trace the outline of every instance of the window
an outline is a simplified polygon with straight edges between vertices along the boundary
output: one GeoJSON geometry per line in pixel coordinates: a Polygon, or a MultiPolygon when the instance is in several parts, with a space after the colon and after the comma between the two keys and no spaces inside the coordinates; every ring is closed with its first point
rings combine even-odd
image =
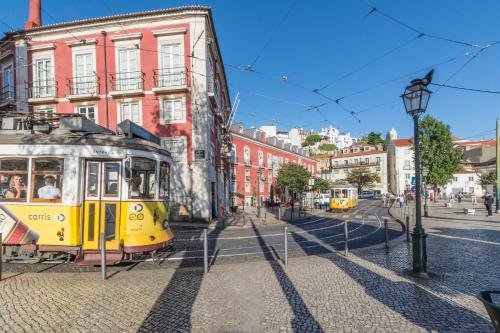
{"type": "Polygon", "coordinates": [[[377,172],[381,172],[381,168],[379,167],[377,167],[375,168],[377,172]]]}
{"type": "Polygon", "coordinates": [[[177,162],[181,162],[185,163],[187,158],[186,145],[186,138],[184,137],[180,137],[178,138],[164,138],[163,141],[163,145],[165,149],[169,151],[172,157],[173,161],[177,162]]]}
{"type": "Polygon", "coordinates": [[[380,163],[381,162],[381,158],[380,157],[376,157],[376,163],[380,163]]]}
{"type": "Polygon", "coordinates": [[[410,160],[405,160],[404,162],[403,169],[405,170],[409,170],[411,169],[410,160]]]}
{"type": "Polygon", "coordinates": [[[185,74],[183,56],[183,49],[181,43],[173,43],[169,44],[161,45],[161,68],[159,72],[159,85],[162,87],[166,87],[184,85],[185,83],[185,74]]]}
{"type": "Polygon", "coordinates": [[[53,69],[52,60],[49,58],[42,58],[34,60],[34,75],[35,81],[33,85],[33,90],[32,97],[37,98],[51,97],[55,95],[55,85],[53,81],[53,69]]]}
{"type": "Polygon", "coordinates": [[[124,103],[120,104],[120,119],[121,121],[128,120],[140,125],[141,123],[141,117],[140,113],[139,104],[136,102],[133,102],[129,103],[124,103]]]}
{"type": "Polygon", "coordinates": [[[138,53],[138,48],[128,48],[126,49],[119,49],[118,54],[118,72],[116,75],[117,83],[116,88],[121,91],[126,90],[135,90],[142,89],[142,77],[140,72],[139,74],[138,53]]]}
{"type": "Polygon", "coordinates": [[[161,118],[164,123],[174,123],[185,122],[186,118],[185,117],[185,103],[183,98],[178,98],[174,99],[166,99],[162,100],[162,112],[161,118]]]}
{"type": "Polygon", "coordinates": [[[96,119],[95,106],[91,105],[93,106],[78,106],[77,109],[77,113],[81,115],[94,122],[96,122],[96,119]]]}
{"type": "Polygon", "coordinates": [[[62,191],[63,159],[47,158],[38,158],[33,160],[32,168],[33,168],[32,180],[33,188],[32,195],[33,201],[44,201],[48,200],[57,202],[61,202],[62,191]]]}
{"type": "Polygon", "coordinates": [[[458,182],[458,177],[453,177],[454,181],[457,182],[458,182]]]}
{"type": "Polygon", "coordinates": [[[469,181],[474,181],[474,176],[470,176],[469,179],[469,181]]]}
{"type": "Polygon", "coordinates": [[[369,151],[370,149],[370,147],[366,146],[364,147],[364,151],[369,151]]]}
{"type": "Polygon", "coordinates": [[[142,198],[155,198],[156,172],[156,161],[143,158],[133,158],[131,164],[131,178],[129,182],[129,197],[133,199],[142,198]]]}
{"type": "Polygon", "coordinates": [[[359,151],[359,149],[358,148],[354,148],[353,151],[354,153],[358,153],[359,151]]]}
{"type": "Polygon", "coordinates": [[[96,197],[100,194],[98,192],[99,172],[99,168],[100,164],[95,162],[89,162],[88,164],[89,172],[88,170],[87,187],[87,196],[90,197],[96,197]]]}
{"type": "Polygon", "coordinates": [[[354,164],[358,164],[359,163],[358,159],[354,159],[354,164]]]}
{"type": "Polygon", "coordinates": [[[271,154],[267,153],[266,158],[267,156],[267,168],[270,169],[273,167],[273,156],[271,154]]]}
{"type": "Polygon", "coordinates": [[[28,159],[16,159],[0,159],[0,201],[26,201],[26,193],[28,186],[28,159]]]}
{"type": "Polygon", "coordinates": [[[344,164],[347,165],[349,164],[349,161],[348,160],[344,160],[344,164]]]}
{"type": "Polygon", "coordinates": [[[258,151],[258,159],[259,167],[264,167],[264,156],[262,151],[258,151]]]}
{"type": "Polygon", "coordinates": [[[108,197],[118,197],[119,193],[119,183],[120,163],[112,162],[104,162],[104,172],[103,177],[104,175],[103,184],[103,196],[108,197]]]}
{"type": "Polygon", "coordinates": [[[244,160],[245,164],[250,164],[250,148],[246,146],[244,148],[244,160]]]}
{"type": "Polygon", "coordinates": [[[74,89],[73,94],[91,94],[96,93],[96,81],[94,73],[93,54],[91,53],[79,53],[81,54],[76,54],[74,60],[75,64],[74,75],[74,89]]]}
{"type": "Polygon", "coordinates": [[[9,100],[13,98],[14,85],[13,80],[13,74],[12,65],[8,65],[3,69],[2,74],[2,81],[1,94],[2,94],[0,99],[5,100],[9,100]]]}
{"type": "Polygon", "coordinates": [[[250,192],[251,190],[251,186],[250,182],[251,180],[250,170],[251,169],[247,168],[245,170],[245,192],[250,192]]]}
{"type": "Polygon", "coordinates": [[[369,158],[365,158],[365,162],[364,160],[365,164],[369,164],[369,158]]]}
{"type": "Polygon", "coordinates": [[[35,117],[42,119],[48,119],[53,117],[54,113],[54,109],[52,108],[39,108],[41,109],[36,109],[36,113],[35,117]]]}

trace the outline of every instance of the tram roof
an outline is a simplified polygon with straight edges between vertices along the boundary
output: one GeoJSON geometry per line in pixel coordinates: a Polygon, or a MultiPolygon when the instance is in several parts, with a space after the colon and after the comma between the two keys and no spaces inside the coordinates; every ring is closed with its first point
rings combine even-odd
{"type": "Polygon", "coordinates": [[[335,183],[331,185],[332,190],[333,189],[342,189],[346,188],[349,189],[356,188],[355,186],[349,183],[335,183]]]}
{"type": "Polygon", "coordinates": [[[48,134],[34,134],[0,135],[0,145],[76,145],[99,146],[110,146],[158,153],[170,156],[170,153],[157,144],[147,140],[136,138],[129,138],[126,136],[100,133],[74,132],[57,129],[48,134]]]}

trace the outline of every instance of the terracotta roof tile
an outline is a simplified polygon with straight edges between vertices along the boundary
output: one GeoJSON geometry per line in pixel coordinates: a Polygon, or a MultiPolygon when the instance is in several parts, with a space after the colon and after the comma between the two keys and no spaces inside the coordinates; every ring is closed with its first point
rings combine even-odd
{"type": "Polygon", "coordinates": [[[413,144],[413,138],[402,138],[400,139],[396,139],[391,141],[391,142],[394,146],[399,147],[412,146],[413,144]]]}

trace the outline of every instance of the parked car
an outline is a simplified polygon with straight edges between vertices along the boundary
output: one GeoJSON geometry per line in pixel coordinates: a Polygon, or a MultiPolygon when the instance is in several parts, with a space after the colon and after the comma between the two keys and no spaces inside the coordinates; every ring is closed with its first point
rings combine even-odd
{"type": "Polygon", "coordinates": [[[455,196],[456,199],[460,193],[462,196],[462,198],[464,198],[468,199],[472,197],[472,193],[466,192],[458,192],[455,196]]]}
{"type": "Polygon", "coordinates": [[[314,199],[314,201],[313,201],[316,208],[323,206],[329,205],[330,201],[330,194],[318,194],[314,199]]]}
{"type": "Polygon", "coordinates": [[[374,197],[374,192],[372,191],[363,191],[358,197],[358,198],[363,199],[373,199],[374,197]]]}

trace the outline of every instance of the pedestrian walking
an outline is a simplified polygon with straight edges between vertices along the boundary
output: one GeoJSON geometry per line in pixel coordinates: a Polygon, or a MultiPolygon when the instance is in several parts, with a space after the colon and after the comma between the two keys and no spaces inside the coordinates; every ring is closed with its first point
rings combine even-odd
{"type": "Polygon", "coordinates": [[[456,197],[457,197],[458,203],[461,204],[462,198],[462,194],[459,192],[456,197]]]}
{"type": "Polygon", "coordinates": [[[403,194],[401,194],[398,199],[399,201],[400,208],[403,208],[404,207],[405,199],[403,194]]]}

